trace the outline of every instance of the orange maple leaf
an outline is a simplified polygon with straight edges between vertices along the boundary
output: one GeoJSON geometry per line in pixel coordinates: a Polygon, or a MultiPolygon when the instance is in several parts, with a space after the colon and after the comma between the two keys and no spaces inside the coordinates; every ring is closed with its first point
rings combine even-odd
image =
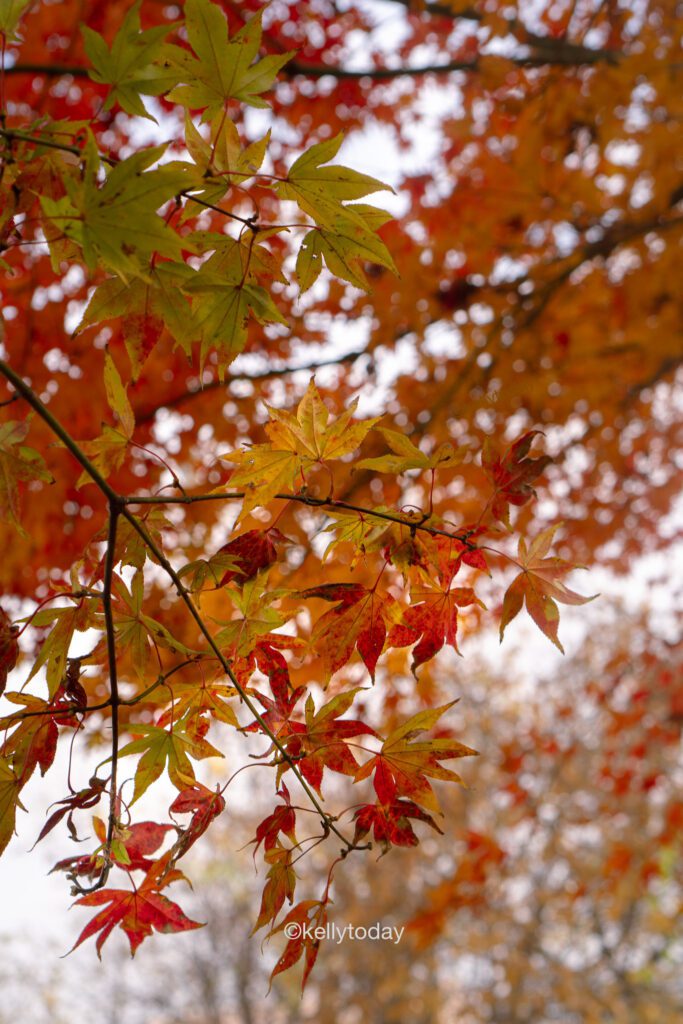
{"type": "Polygon", "coordinates": [[[460,777],[453,771],[441,765],[439,761],[475,755],[476,751],[448,737],[441,737],[417,742],[411,742],[416,736],[433,727],[445,712],[458,701],[452,701],[442,706],[419,712],[392,732],[384,742],[380,752],[356,772],[355,782],[366,778],[374,771],[374,787],[381,804],[388,806],[392,804],[400,797],[405,797],[436,813],[441,813],[438,800],[426,776],[445,781],[461,783],[460,777]]]}
{"type": "Polygon", "coordinates": [[[558,557],[547,558],[554,534],[561,524],[557,524],[539,533],[528,549],[523,537],[518,540],[518,561],[522,571],[512,582],[505,593],[500,624],[500,638],[502,642],[505,629],[520,611],[524,602],[531,617],[545,635],[564,653],[564,649],[558,638],[559,612],[556,601],[570,605],[583,605],[599,595],[582,596],[569,589],[557,578],[583,566],[572,564],[558,557]]]}

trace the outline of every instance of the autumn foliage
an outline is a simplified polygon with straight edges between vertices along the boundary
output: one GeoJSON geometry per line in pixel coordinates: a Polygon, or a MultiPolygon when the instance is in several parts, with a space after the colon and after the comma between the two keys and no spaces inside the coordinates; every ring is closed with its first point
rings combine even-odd
{"type": "MultiPolygon", "coordinates": [[[[394,56],[382,46],[363,7],[338,14],[322,2],[265,6],[196,0],[169,6],[143,3],[0,5],[3,319],[0,413],[0,504],[2,545],[0,631],[0,853],[12,839],[25,785],[52,767],[59,745],[103,754],[91,777],[78,780],[78,761],[37,840],[58,828],[80,838],[95,830],[84,852],[59,860],[80,906],[94,911],[75,945],[94,937],[98,953],[115,927],[126,933],[132,954],[150,934],[199,928],[166,890],[185,877],[179,864],[220,815],[229,816],[230,786],[241,768],[253,767],[273,800],[251,843],[266,876],[253,930],[279,937],[290,922],[323,924],[331,915],[335,880],[371,848],[383,854],[445,829],[441,784],[461,782],[451,764],[478,752],[455,729],[434,680],[438,656],[494,625],[502,638],[522,610],[559,650],[560,607],[591,601],[568,586],[573,570],[599,560],[621,572],[634,554],[664,543],[654,526],[678,492],[667,452],[676,447],[677,422],[657,407],[656,390],[681,362],[672,267],[681,218],[668,121],[681,106],[667,85],[677,28],[666,4],[647,4],[645,14],[554,3],[532,27],[502,4],[400,4],[406,32],[394,56]],[[391,124],[399,150],[410,136],[400,109],[419,111],[421,81],[431,74],[461,74],[461,112],[441,116],[435,175],[408,174],[396,189],[408,204],[388,214],[389,184],[340,162],[344,135],[391,124]],[[178,791],[161,821],[144,820],[136,803],[164,778],[178,791]],[[316,898],[301,898],[309,848],[328,850],[327,872],[316,898]],[[397,721],[389,701],[375,699],[410,678],[413,709],[397,721]],[[244,757],[226,783],[210,776],[236,734],[244,757]],[[343,67],[356,32],[367,35],[367,75],[343,67]],[[341,322],[363,345],[347,352],[332,337],[341,322]],[[429,67],[411,61],[417,46],[434,53],[429,67]],[[496,40],[515,44],[510,56],[497,53],[496,40]]],[[[273,975],[302,960],[304,985],[317,958],[318,943],[288,937],[273,975]]]]}

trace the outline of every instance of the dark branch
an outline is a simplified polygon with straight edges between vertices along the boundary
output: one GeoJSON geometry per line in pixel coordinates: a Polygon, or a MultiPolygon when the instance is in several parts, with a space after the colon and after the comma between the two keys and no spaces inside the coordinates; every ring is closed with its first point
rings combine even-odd
{"type": "Polygon", "coordinates": [[[311,372],[320,368],[352,362],[367,352],[363,349],[332,358],[298,366],[287,366],[272,368],[252,374],[242,373],[228,374],[223,381],[215,379],[195,389],[188,389],[164,401],[157,406],[144,408],[140,411],[136,410],[136,422],[140,424],[152,420],[160,408],[173,408],[191,399],[203,396],[209,391],[226,388],[232,383],[241,381],[250,382],[256,382],[288,375],[300,371],[311,372]]]}
{"type": "MultiPolygon", "coordinates": [[[[426,519],[412,520],[398,513],[387,512],[353,504],[346,501],[332,498],[319,498],[304,494],[278,493],[274,499],[295,502],[316,508],[349,511],[404,526],[412,531],[421,531],[436,536],[443,536],[461,543],[472,551],[477,547],[469,543],[469,532],[455,533],[427,525],[426,519]]],[[[154,496],[127,496],[121,499],[125,505],[157,505],[175,504],[190,505],[198,502],[240,500],[244,498],[244,492],[226,492],[194,495],[162,497],[154,496]]]]}

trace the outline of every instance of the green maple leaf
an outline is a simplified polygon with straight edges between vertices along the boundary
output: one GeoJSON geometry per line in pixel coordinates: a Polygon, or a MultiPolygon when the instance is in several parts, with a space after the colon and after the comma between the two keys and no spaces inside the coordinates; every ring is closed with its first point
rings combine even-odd
{"type": "Polygon", "coordinates": [[[132,578],[130,592],[120,577],[115,573],[113,577],[112,590],[114,601],[116,638],[120,651],[130,650],[132,665],[139,680],[144,678],[149,658],[151,644],[189,656],[197,654],[175,638],[161,623],[142,612],[144,592],[144,580],[142,570],[137,570],[132,578]]]}
{"type": "Polygon", "coordinates": [[[17,29],[19,22],[31,0],[3,0],[0,3],[0,34],[4,37],[6,42],[12,43],[18,39],[17,29]]]}
{"type": "MultiPolygon", "coordinates": [[[[185,136],[187,149],[203,179],[203,187],[198,197],[215,205],[224,197],[227,190],[233,183],[240,185],[260,169],[270,140],[270,130],[260,139],[242,148],[237,128],[231,119],[220,113],[211,122],[208,140],[204,139],[187,114],[185,136]]],[[[189,202],[185,216],[196,216],[198,211],[189,202]]]]}
{"type": "MultiPolygon", "coordinates": [[[[372,177],[340,165],[326,166],[337,154],[343,141],[343,133],[334,138],[310,147],[295,161],[289,170],[286,181],[276,183],[274,187],[281,199],[293,201],[321,227],[325,228],[335,235],[338,231],[341,217],[355,225],[362,232],[368,232],[368,225],[376,216],[378,211],[363,204],[357,208],[342,205],[347,201],[356,200],[376,191],[393,191],[391,187],[372,177]]],[[[384,249],[383,261],[392,259],[384,249]]]]}
{"type": "Polygon", "coordinates": [[[168,24],[160,25],[145,31],[140,30],[140,0],[128,12],[110,48],[100,34],[85,26],[81,27],[86,53],[94,68],[88,72],[93,81],[112,86],[102,110],[109,110],[117,102],[127,113],[155,120],[148,112],[140,99],[140,95],[158,95],[165,92],[177,83],[177,76],[155,62],[161,59],[163,52],[163,39],[174,26],[168,24]]]}
{"type": "Polygon", "coordinates": [[[170,781],[181,791],[194,782],[194,771],[188,756],[198,759],[224,756],[203,737],[190,734],[177,722],[171,730],[156,726],[136,723],[133,732],[144,734],[125,745],[119,752],[120,757],[138,753],[142,754],[135,773],[133,804],[161,775],[167,768],[170,781]]]}
{"type": "Polygon", "coordinates": [[[175,340],[186,352],[190,351],[191,342],[198,334],[184,289],[196,273],[185,264],[168,261],[144,268],[144,275],[129,281],[116,277],[109,278],[97,287],[92,295],[76,333],[103,321],[122,318],[122,331],[126,348],[131,363],[133,381],[137,380],[145,360],[166,328],[175,340]]]}
{"type": "Polygon", "coordinates": [[[369,262],[383,266],[397,274],[395,265],[388,250],[375,231],[358,223],[358,217],[378,226],[392,218],[386,212],[365,204],[355,204],[343,208],[344,214],[338,214],[332,218],[333,231],[323,228],[315,228],[304,237],[297,259],[296,271],[302,293],[306,291],[316,280],[322,268],[322,258],[331,273],[369,292],[370,287],[362,266],[362,262],[369,262]],[[354,219],[348,217],[349,210],[354,219]]]}
{"type": "Polygon", "coordinates": [[[170,164],[151,170],[146,170],[161,157],[167,146],[162,145],[138,152],[116,164],[109,172],[101,185],[98,181],[99,159],[91,137],[86,145],[86,170],[82,180],[65,175],[63,180],[68,194],[56,200],[41,194],[40,199],[45,217],[56,227],[59,233],[75,241],[81,248],[85,264],[91,270],[96,267],[98,260],[124,280],[147,275],[139,259],[146,259],[154,253],[172,258],[180,258],[182,249],[188,246],[156,213],[157,209],[188,185],[187,165],[170,164]]]}
{"type": "Polygon", "coordinates": [[[240,591],[230,591],[230,600],[242,614],[242,617],[222,624],[223,628],[215,636],[216,643],[223,648],[230,647],[236,655],[245,656],[252,651],[258,638],[277,629],[290,619],[293,613],[284,614],[270,606],[288,592],[281,590],[266,590],[266,580],[257,576],[245,583],[240,591]]]}
{"type": "Polygon", "coordinates": [[[220,377],[231,361],[243,350],[247,340],[248,323],[251,315],[261,324],[276,322],[286,325],[287,321],[275,304],[269,292],[261,286],[240,281],[233,283],[212,270],[209,260],[188,287],[189,291],[198,293],[193,303],[193,317],[202,342],[200,360],[203,365],[210,350],[216,349],[219,360],[218,368],[220,377]]]}
{"type": "Polygon", "coordinates": [[[207,121],[225,109],[229,100],[234,99],[255,107],[268,106],[259,96],[271,87],[279,70],[292,57],[293,53],[271,56],[256,61],[261,40],[261,14],[257,14],[230,39],[226,15],[219,6],[206,0],[187,0],[184,9],[187,36],[195,56],[179,47],[168,47],[167,52],[168,58],[183,83],[169,92],[168,99],[191,109],[204,109],[202,120],[207,121]]]}
{"type": "Polygon", "coordinates": [[[83,632],[91,627],[97,628],[101,627],[101,617],[97,599],[80,601],[73,607],[41,609],[31,620],[33,626],[42,627],[51,623],[55,624],[43,643],[29,676],[29,681],[41,667],[46,666],[46,678],[51,698],[62,682],[66,671],[67,657],[75,631],[83,632]]]}

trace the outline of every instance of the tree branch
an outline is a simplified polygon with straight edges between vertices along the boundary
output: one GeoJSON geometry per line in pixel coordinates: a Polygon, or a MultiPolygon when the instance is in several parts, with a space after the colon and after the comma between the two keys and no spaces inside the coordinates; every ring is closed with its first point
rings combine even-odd
{"type": "Polygon", "coordinates": [[[110,686],[111,726],[111,768],[108,821],[106,838],[102,854],[103,862],[99,877],[91,886],[81,886],[77,879],[73,879],[74,894],[84,895],[102,888],[106,882],[112,866],[111,851],[117,820],[119,729],[119,708],[120,700],[118,684],[116,653],[116,641],[113,617],[111,592],[113,576],[118,518],[120,514],[120,503],[109,502],[109,521],[102,596],[110,686]]]}
{"type": "Polygon", "coordinates": [[[144,408],[140,411],[135,411],[136,423],[140,424],[152,420],[160,408],[172,408],[179,405],[188,400],[203,396],[206,392],[227,387],[233,382],[243,381],[248,382],[266,380],[288,375],[300,371],[310,372],[322,368],[351,362],[363,355],[367,354],[367,349],[360,349],[337,357],[310,363],[299,366],[286,366],[273,368],[252,374],[244,373],[227,374],[223,382],[217,378],[197,388],[183,391],[156,406],[144,408]]]}
{"type": "MultiPolygon", "coordinates": [[[[355,512],[361,515],[377,518],[406,527],[411,531],[421,531],[436,536],[442,536],[459,542],[471,550],[476,550],[476,546],[469,541],[470,532],[455,533],[426,525],[426,519],[413,521],[398,513],[387,512],[353,504],[346,501],[332,498],[319,498],[304,494],[277,493],[274,499],[295,502],[319,509],[336,509],[355,512]]],[[[161,497],[155,496],[126,496],[121,499],[127,505],[135,504],[148,505],[181,504],[190,505],[198,502],[232,500],[240,500],[244,498],[244,492],[226,492],[193,495],[161,497]]]]}
{"type": "MultiPolygon", "coordinates": [[[[429,74],[448,74],[459,71],[474,72],[480,70],[480,57],[468,60],[457,59],[448,62],[393,68],[371,68],[356,70],[330,65],[312,65],[294,59],[282,68],[280,74],[286,78],[303,77],[317,79],[327,76],[345,80],[368,78],[375,80],[387,80],[404,77],[418,77],[429,74]]],[[[542,52],[525,56],[513,56],[505,58],[518,67],[541,67],[549,65],[564,67],[576,67],[601,63],[616,64],[621,55],[619,50],[599,50],[567,43],[559,45],[559,41],[534,36],[526,32],[528,40],[522,44],[542,52]]],[[[88,69],[82,66],[20,62],[4,70],[6,75],[34,73],[52,77],[72,76],[77,77],[88,77],[88,69]]]]}

